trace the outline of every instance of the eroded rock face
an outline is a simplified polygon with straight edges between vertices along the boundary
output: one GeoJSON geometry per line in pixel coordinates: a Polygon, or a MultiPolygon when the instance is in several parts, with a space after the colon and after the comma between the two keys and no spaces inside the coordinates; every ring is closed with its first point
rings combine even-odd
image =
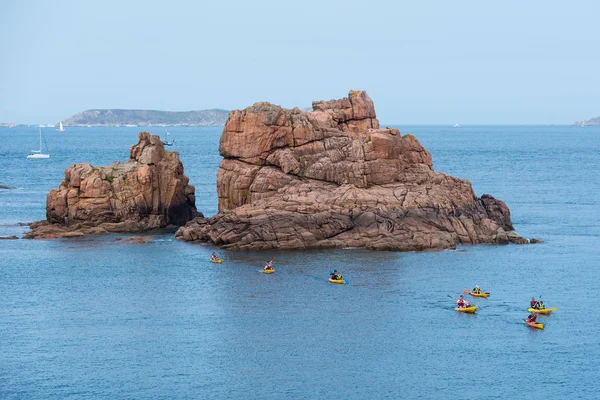
{"type": "Polygon", "coordinates": [[[165,151],[159,136],[140,131],[137,144],[131,147],[130,158],[127,162],[116,162],[106,167],[95,167],[89,164],[76,164],[65,169],[65,178],[57,189],[53,189],[47,196],[46,215],[48,220],[32,224],[28,238],[47,237],[75,237],[87,234],[98,234],[110,232],[137,232],[166,227],[183,225],[197,215],[195,206],[194,187],[189,185],[177,152],[165,151]]]}
{"type": "Polygon", "coordinates": [[[469,182],[434,172],[430,155],[412,135],[403,135],[395,128],[380,128],[372,101],[364,91],[351,91],[348,97],[340,100],[313,102],[313,112],[303,112],[296,108],[291,110],[267,103],[257,103],[243,110],[231,111],[221,137],[220,152],[223,157],[218,173],[219,213],[212,218],[197,218],[177,231],[177,239],[214,243],[225,248],[240,249],[292,249],[354,247],[401,251],[452,248],[459,243],[522,243],[527,240],[509,231],[513,229],[508,208],[505,204],[489,195],[476,197],[469,182]]]}

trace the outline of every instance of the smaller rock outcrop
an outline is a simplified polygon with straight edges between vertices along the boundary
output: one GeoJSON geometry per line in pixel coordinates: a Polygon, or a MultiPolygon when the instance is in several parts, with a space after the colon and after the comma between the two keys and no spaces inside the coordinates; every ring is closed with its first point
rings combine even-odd
{"type": "Polygon", "coordinates": [[[133,233],[172,226],[181,226],[193,218],[198,214],[195,207],[195,190],[185,175],[178,153],[165,150],[159,136],[151,135],[147,132],[140,132],[137,144],[131,147],[130,158],[127,162],[116,162],[108,166],[96,167],[86,163],[72,165],[65,170],[65,178],[57,189],[53,189],[47,196],[46,205],[46,220],[33,223],[30,231],[24,238],[42,238],[75,237],[91,234],[101,234],[111,232],[133,233]]]}

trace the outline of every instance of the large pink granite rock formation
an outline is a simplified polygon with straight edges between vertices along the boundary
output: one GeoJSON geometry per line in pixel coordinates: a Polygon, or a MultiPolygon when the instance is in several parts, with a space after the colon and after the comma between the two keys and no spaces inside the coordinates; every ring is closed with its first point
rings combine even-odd
{"type": "Polygon", "coordinates": [[[477,198],[468,181],[434,172],[430,153],[411,135],[403,135],[395,128],[380,128],[372,101],[364,91],[350,91],[349,97],[339,100],[313,102],[313,111],[288,110],[268,103],[257,103],[243,110],[231,111],[221,137],[220,154],[224,157],[218,171],[217,189],[219,200],[219,214],[209,218],[196,218],[177,231],[176,237],[183,240],[214,243],[225,248],[250,250],[361,247],[373,249],[402,251],[452,248],[461,243],[527,243],[525,239],[513,233],[509,210],[504,203],[488,195],[477,198]]]}

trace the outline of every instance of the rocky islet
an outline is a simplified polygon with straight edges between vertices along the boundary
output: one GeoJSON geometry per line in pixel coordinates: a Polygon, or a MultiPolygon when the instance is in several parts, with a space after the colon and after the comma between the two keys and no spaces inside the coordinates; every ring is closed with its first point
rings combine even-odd
{"type": "Polygon", "coordinates": [[[403,135],[395,128],[380,128],[372,101],[365,91],[350,91],[348,97],[338,100],[313,102],[313,110],[287,109],[268,103],[257,103],[243,110],[231,111],[219,142],[222,159],[218,172],[217,185],[220,212],[211,218],[196,218],[177,231],[176,237],[181,240],[211,243],[228,249],[251,250],[362,247],[378,250],[406,251],[453,248],[458,244],[495,243],[527,243],[526,239],[514,234],[509,210],[505,203],[489,195],[476,196],[469,182],[434,171],[431,156],[412,135],[403,135]]]}
{"type": "Polygon", "coordinates": [[[138,143],[131,147],[129,160],[125,162],[116,162],[108,166],[96,167],[86,163],[72,165],[65,170],[65,177],[58,188],[51,190],[46,199],[46,220],[33,223],[25,238],[44,238],[77,237],[89,234],[102,234],[110,232],[133,233],[174,226],[181,226],[197,215],[195,204],[195,190],[184,173],[184,169],[177,152],[166,151],[159,137],[145,132],[139,132],[138,143]]]}

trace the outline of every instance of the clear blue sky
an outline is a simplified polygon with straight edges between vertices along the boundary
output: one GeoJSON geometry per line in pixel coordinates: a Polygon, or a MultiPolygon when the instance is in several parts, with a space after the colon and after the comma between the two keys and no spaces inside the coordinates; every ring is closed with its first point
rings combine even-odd
{"type": "Polygon", "coordinates": [[[364,89],[373,97],[380,122],[408,124],[563,124],[600,115],[600,1],[484,1],[480,0],[400,1],[211,1],[59,1],[1,0],[0,9],[0,122],[51,123],[89,108],[123,108],[177,110],[214,108],[241,109],[257,101],[268,101],[288,107],[308,107],[313,100],[345,97],[349,89],[364,89]]]}

